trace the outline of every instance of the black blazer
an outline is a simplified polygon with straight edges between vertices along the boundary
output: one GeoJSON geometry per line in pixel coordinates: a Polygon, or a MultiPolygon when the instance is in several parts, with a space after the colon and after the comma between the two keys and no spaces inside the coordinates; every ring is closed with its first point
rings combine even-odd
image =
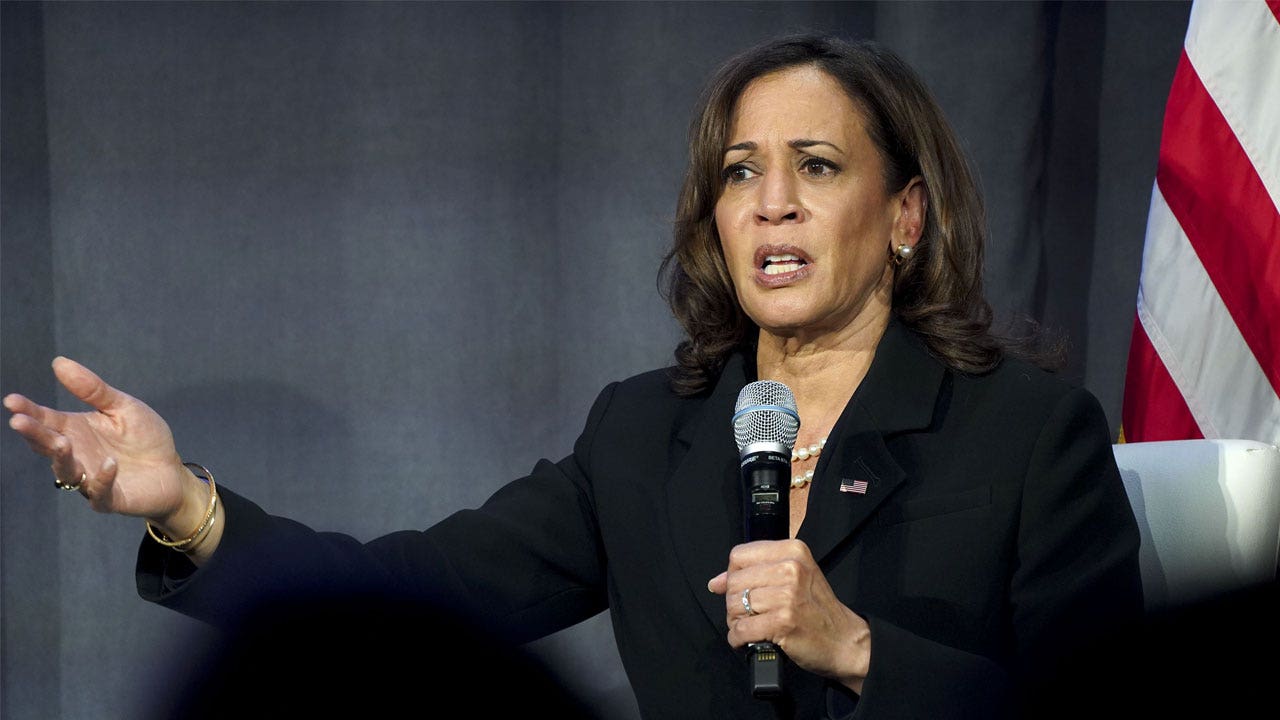
{"type": "Polygon", "coordinates": [[[726,567],[729,550],[743,538],[741,493],[730,421],[737,393],[752,377],[743,357],[732,357],[711,392],[684,399],[672,394],[663,370],[607,386],[595,403],[573,454],[557,463],[542,460],[528,476],[507,485],[478,509],[463,511],[424,531],[395,533],[365,544],[273,517],[228,491],[224,498],[229,523],[217,555],[197,573],[179,556],[144,540],[139,557],[138,589],[144,597],[210,621],[226,620],[228,608],[281,588],[325,588],[340,578],[394,585],[398,592],[431,600],[459,600],[514,641],[532,640],[609,608],[618,646],[642,712],[648,718],[769,717],[991,717],[1002,712],[1011,693],[1051,674],[1087,640],[1136,620],[1142,613],[1137,527],[1115,466],[1105,417],[1092,395],[1013,359],[981,377],[952,372],[930,355],[921,340],[895,321],[890,323],[867,375],[835,426],[818,464],[799,538],[807,543],[840,600],[871,622],[871,665],[861,698],[807,672],[792,672],[790,699],[774,705],[748,697],[743,655],[727,646],[724,598],[706,590],[707,581],[726,567]],[[840,491],[843,479],[868,481],[865,495],[840,491]]]}

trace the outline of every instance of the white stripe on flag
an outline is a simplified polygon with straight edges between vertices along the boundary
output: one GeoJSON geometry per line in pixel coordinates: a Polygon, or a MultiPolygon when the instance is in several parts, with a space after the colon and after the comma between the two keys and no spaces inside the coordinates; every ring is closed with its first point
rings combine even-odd
{"type": "Polygon", "coordinates": [[[858,480],[844,479],[841,484],[840,489],[843,492],[847,492],[857,494],[865,494],[868,489],[868,481],[862,480],[858,480]]]}
{"type": "Polygon", "coordinates": [[[1280,401],[1254,355],[1248,347],[1190,243],[1157,187],[1154,188],[1148,222],[1137,311],[1147,335],[1183,396],[1202,433],[1208,438],[1246,438],[1280,442],[1280,401]],[[1260,431],[1270,433],[1270,439],[1258,436],[1260,431]]]}
{"type": "Polygon", "coordinates": [[[1188,58],[1253,164],[1274,205],[1280,209],[1280,22],[1262,0],[1229,3],[1198,0],[1192,7],[1185,47],[1188,58]]]}

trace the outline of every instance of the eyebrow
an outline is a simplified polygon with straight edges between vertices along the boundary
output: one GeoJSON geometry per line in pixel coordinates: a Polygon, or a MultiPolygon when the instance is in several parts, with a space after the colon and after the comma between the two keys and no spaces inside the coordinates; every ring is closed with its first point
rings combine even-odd
{"type": "MultiPolygon", "coordinates": [[[[843,154],[843,150],[835,144],[825,140],[807,139],[802,138],[788,142],[788,146],[794,149],[802,149],[822,145],[828,146],[843,154]]],[[[724,150],[724,154],[738,150],[755,151],[758,147],[757,143],[750,141],[745,141],[728,147],[724,150]]]]}

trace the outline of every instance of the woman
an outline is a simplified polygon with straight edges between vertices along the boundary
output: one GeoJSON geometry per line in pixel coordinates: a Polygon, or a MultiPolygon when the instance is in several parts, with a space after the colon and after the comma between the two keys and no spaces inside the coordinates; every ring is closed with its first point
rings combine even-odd
{"type": "Polygon", "coordinates": [[[515,641],[532,640],[610,608],[619,649],[646,717],[989,717],[1003,711],[1016,690],[1027,698],[1088,640],[1137,618],[1141,608],[1135,523],[1113,462],[1104,418],[1094,398],[1007,354],[990,332],[990,312],[981,292],[983,221],[978,194],[953,135],[921,82],[892,54],[873,45],[802,36],[765,44],[731,61],[717,74],[694,125],[673,250],[668,258],[669,300],[689,337],[677,350],[678,366],[609,385],[596,401],[572,455],[557,463],[544,461],[475,510],[458,513],[426,531],[397,533],[363,544],[275,517],[184,467],[162,418],[68,359],[53,363],[59,381],[98,412],[59,413],[12,394],[5,399],[15,429],[52,462],[57,483],[84,493],[96,510],[146,517],[151,526],[139,554],[139,590],[145,597],[208,621],[223,622],[279,593],[308,595],[342,584],[462,607],[515,641]],[[755,378],[778,380],[793,389],[801,419],[790,504],[792,540],[742,544],[741,491],[729,420],[738,390],[755,378]],[[795,665],[785,697],[767,703],[748,694],[743,646],[762,639],[778,644],[795,665]]]}

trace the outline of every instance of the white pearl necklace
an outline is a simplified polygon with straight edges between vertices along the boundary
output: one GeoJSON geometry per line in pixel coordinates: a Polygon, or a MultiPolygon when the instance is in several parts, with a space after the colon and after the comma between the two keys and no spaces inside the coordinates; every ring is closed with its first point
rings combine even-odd
{"type": "MultiPolygon", "coordinates": [[[[811,458],[815,458],[820,455],[827,442],[827,438],[825,437],[817,443],[804,447],[793,449],[791,460],[793,463],[807,460],[811,458]]],[[[803,488],[811,482],[814,476],[814,469],[810,469],[801,474],[794,475],[791,482],[791,488],[796,489],[803,488]]]]}

